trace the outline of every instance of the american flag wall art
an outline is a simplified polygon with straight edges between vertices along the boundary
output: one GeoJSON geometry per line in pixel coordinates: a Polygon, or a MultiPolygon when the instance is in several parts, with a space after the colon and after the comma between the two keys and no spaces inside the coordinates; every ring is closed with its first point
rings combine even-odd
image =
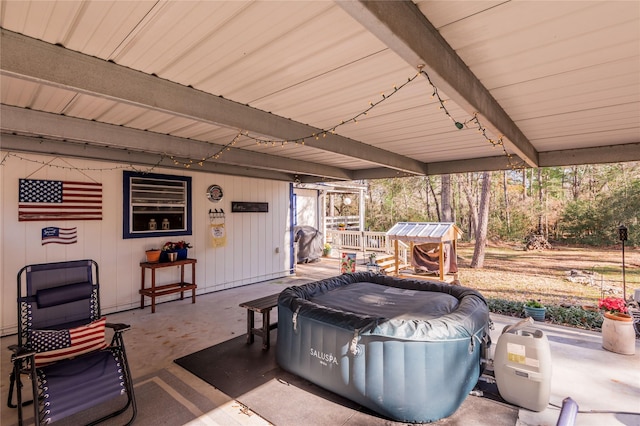
{"type": "Polygon", "coordinates": [[[19,179],[19,198],[18,221],[80,220],[102,220],[102,183],[64,181],[25,179],[19,179]]]}
{"type": "Polygon", "coordinates": [[[77,227],[69,228],[47,227],[42,229],[42,245],[51,244],[72,244],[77,243],[77,227]]]}

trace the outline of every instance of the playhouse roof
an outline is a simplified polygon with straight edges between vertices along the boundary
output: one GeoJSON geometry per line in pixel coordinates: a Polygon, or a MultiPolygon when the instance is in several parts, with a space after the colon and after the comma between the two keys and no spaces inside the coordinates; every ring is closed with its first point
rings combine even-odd
{"type": "Polygon", "coordinates": [[[424,222],[397,222],[386,234],[390,240],[399,240],[404,242],[423,243],[452,241],[461,237],[463,232],[453,223],[440,222],[436,223],[424,222]]]}

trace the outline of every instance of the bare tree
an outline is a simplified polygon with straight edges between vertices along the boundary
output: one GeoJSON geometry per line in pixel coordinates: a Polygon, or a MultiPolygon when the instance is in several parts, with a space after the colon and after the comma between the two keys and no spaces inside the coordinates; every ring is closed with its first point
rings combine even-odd
{"type": "Polygon", "coordinates": [[[506,219],[507,233],[511,233],[511,226],[510,209],[508,189],[507,175],[507,171],[503,171],[503,185],[504,203],[505,221],[506,219]]]}
{"type": "Polygon", "coordinates": [[[490,200],[491,178],[491,172],[483,172],[482,177],[483,178],[482,187],[478,217],[478,223],[475,241],[474,252],[470,266],[473,268],[483,268],[487,238],[490,200]]]}
{"type": "Polygon", "coordinates": [[[538,234],[543,236],[543,181],[542,168],[538,168],[537,171],[538,187],[539,185],[538,192],[538,199],[539,207],[540,211],[538,217],[538,234]]]}
{"type": "Polygon", "coordinates": [[[453,222],[452,211],[452,200],[451,175],[447,174],[441,176],[441,195],[442,217],[442,222],[453,222]]]}
{"type": "Polygon", "coordinates": [[[478,220],[477,211],[477,204],[475,201],[474,189],[472,187],[473,178],[472,173],[468,173],[465,177],[467,179],[461,179],[460,182],[461,185],[466,198],[469,210],[469,232],[470,236],[475,236],[477,232],[477,224],[478,220]]]}
{"type": "Polygon", "coordinates": [[[433,197],[435,205],[435,209],[437,214],[437,221],[440,222],[441,220],[440,212],[437,199],[434,188],[433,187],[432,181],[430,177],[427,177],[427,181],[433,197]]]}

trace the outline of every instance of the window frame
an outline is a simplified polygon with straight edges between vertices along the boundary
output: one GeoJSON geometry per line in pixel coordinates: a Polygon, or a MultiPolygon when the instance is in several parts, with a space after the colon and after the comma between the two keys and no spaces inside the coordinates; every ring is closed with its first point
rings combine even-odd
{"type": "Polygon", "coordinates": [[[192,235],[192,178],[188,176],[180,176],[163,174],[128,171],[123,171],[123,239],[161,237],[179,236],[192,235]],[[185,194],[185,201],[183,216],[184,229],[176,229],[162,230],[160,221],[157,221],[158,229],[153,231],[134,231],[132,228],[135,203],[131,202],[132,181],[137,178],[180,182],[184,184],[185,194]]]}

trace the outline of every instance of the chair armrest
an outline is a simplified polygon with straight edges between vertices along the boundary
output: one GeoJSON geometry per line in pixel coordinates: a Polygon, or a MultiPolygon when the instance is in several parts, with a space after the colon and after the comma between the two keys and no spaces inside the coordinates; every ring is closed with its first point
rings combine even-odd
{"type": "Polygon", "coordinates": [[[36,354],[36,350],[30,350],[25,347],[16,345],[11,345],[7,348],[13,352],[12,357],[12,361],[19,359],[23,359],[27,358],[32,357],[36,354]]]}
{"type": "Polygon", "coordinates": [[[129,330],[131,328],[129,324],[119,323],[106,323],[106,325],[105,326],[112,329],[116,332],[121,332],[129,330]]]}

